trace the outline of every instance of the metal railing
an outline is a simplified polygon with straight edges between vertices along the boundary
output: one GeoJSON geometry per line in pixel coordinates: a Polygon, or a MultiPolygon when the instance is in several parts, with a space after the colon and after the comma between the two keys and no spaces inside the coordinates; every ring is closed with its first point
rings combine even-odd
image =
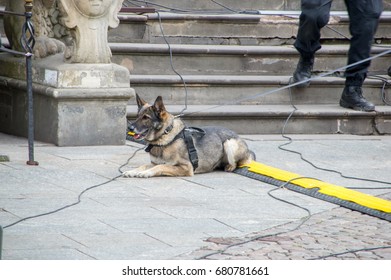
{"type": "Polygon", "coordinates": [[[3,234],[3,230],[1,224],[0,227],[0,261],[2,258],[2,246],[3,234]]]}
{"type": "Polygon", "coordinates": [[[25,0],[25,13],[19,13],[8,11],[0,11],[0,14],[3,14],[15,16],[21,16],[25,17],[25,22],[22,28],[22,35],[20,39],[21,44],[25,52],[21,52],[0,46],[0,51],[10,53],[15,55],[24,56],[26,59],[26,73],[27,95],[28,126],[28,148],[29,158],[27,162],[28,165],[38,165],[38,162],[34,160],[34,118],[33,99],[32,76],[32,62],[33,50],[35,43],[34,32],[34,28],[32,22],[31,23],[33,4],[33,0],[25,0]]]}

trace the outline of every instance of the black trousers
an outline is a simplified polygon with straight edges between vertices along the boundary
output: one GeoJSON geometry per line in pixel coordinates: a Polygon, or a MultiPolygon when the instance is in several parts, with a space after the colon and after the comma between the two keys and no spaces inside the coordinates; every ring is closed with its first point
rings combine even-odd
{"type": "MultiPolygon", "coordinates": [[[[348,55],[348,64],[354,63],[369,57],[372,43],[378,24],[381,13],[383,9],[383,4],[382,0],[345,0],[346,5],[350,20],[349,30],[351,34],[350,47],[348,55]]],[[[302,11],[300,17],[297,38],[294,44],[295,48],[304,56],[308,55],[312,55],[321,48],[320,39],[320,30],[328,23],[330,15],[330,11],[332,0],[301,0],[301,7],[302,11]]],[[[361,85],[366,76],[368,69],[370,65],[369,61],[347,69],[346,71],[347,83],[361,85]]]]}

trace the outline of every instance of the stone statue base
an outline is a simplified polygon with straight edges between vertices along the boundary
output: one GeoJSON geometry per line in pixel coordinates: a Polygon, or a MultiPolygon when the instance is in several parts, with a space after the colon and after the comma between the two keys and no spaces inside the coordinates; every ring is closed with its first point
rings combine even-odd
{"type": "MultiPolygon", "coordinates": [[[[33,61],[33,83],[34,107],[35,139],[41,141],[55,144],[59,146],[100,145],[121,145],[126,143],[126,106],[130,98],[134,98],[134,92],[129,83],[129,73],[127,69],[115,64],[67,64],[63,62],[63,55],[59,54],[42,59],[33,61]]],[[[19,136],[27,136],[27,94],[25,78],[25,59],[6,54],[0,54],[0,110],[0,131],[19,136]]]]}

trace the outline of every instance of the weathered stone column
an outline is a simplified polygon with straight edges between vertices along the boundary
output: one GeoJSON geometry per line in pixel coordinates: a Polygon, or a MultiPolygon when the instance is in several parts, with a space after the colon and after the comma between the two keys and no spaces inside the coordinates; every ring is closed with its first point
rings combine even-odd
{"type": "MultiPolygon", "coordinates": [[[[107,34],[108,28],[115,28],[119,23],[117,16],[123,0],[57,0],[59,5],[64,14],[63,19],[72,36],[71,42],[67,41],[65,53],[60,53],[42,58],[36,58],[33,62],[33,80],[35,135],[36,140],[53,143],[60,146],[89,145],[117,145],[124,144],[126,140],[126,106],[130,98],[134,98],[134,91],[130,86],[130,75],[128,70],[121,66],[111,63],[111,53],[107,43],[107,34]]],[[[25,66],[24,59],[3,53],[0,58],[0,131],[12,134],[26,136],[27,131],[25,66]]],[[[46,0],[34,0],[34,3],[38,2],[46,0]]],[[[48,39],[43,40],[47,44],[48,39]]]]}

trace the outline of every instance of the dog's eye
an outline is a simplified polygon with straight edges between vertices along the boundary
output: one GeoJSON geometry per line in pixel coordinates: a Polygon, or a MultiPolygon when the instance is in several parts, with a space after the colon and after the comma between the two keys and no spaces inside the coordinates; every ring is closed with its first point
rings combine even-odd
{"type": "Polygon", "coordinates": [[[142,118],[144,120],[146,120],[150,118],[146,115],[143,115],[142,118]]]}

